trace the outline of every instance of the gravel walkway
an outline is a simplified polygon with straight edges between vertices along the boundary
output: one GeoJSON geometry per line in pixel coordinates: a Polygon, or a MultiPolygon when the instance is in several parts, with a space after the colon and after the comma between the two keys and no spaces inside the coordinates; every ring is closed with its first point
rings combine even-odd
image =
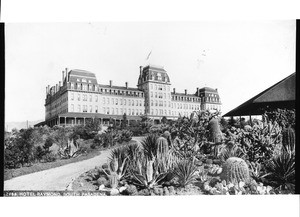
{"type": "MultiPolygon", "coordinates": [[[[8,180],[4,182],[4,190],[19,190],[23,191],[30,190],[34,190],[57,191],[66,190],[67,185],[73,181],[76,178],[85,172],[103,164],[107,162],[107,159],[110,153],[110,149],[105,151],[101,151],[100,155],[90,159],[74,163],[69,164],[59,167],[30,174],[18,177],[8,180]]],[[[140,138],[133,138],[133,140],[140,141],[140,138]]]]}

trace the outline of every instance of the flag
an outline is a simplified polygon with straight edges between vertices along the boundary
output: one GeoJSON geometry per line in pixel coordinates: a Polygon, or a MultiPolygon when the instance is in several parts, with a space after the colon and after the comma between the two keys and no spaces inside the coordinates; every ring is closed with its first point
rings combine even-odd
{"type": "Polygon", "coordinates": [[[147,60],[148,60],[152,52],[152,50],[151,50],[146,59],[147,60]]]}

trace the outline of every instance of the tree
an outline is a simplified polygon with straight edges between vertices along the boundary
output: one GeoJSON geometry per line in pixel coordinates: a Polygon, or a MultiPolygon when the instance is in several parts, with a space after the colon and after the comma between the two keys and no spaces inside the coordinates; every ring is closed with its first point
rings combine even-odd
{"type": "Polygon", "coordinates": [[[167,123],[167,119],[164,115],[161,120],[162,125],[163,124],[166,124],[167,123]]]}

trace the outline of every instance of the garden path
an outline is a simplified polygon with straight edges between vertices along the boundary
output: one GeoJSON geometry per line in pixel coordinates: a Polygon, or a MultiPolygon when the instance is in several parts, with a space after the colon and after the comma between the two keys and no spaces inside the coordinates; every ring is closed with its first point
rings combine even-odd
{"type": "MultiPolygon", "coordinates": [[[[33,190],[56,191],[61,191],[66,190],[67,185],[73,181],[76,178],[85,172],[103,164],[107,162],[107,159],[110,153],[110,149],[107,150],[103,151],[102,150],[100,155],[90,159],[78,162],[69,164],[59,167],[30,174],[18,177],[8,180],[4,182],[4,190],[8,191],[9,190],[18,190],[22,191],[33,190]]],[[[138,137],[133,137],[133,140],[139,141],[142,139],[138,137]]]]}

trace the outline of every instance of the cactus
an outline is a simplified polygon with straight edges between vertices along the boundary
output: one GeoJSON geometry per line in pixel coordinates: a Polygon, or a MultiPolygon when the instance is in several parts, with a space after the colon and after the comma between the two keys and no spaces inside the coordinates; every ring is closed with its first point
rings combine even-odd
{"type": "Polygon", "coordinates": [[[295,130],[294,132],[293,128],[289,127],[285,129],[282,132],[282,146],[283,150],[288,151],[289,151],[293,152],[295,149],[295,130]]]}
{"type": "Polygon", "coordinates": [[[249,169],[247,164],[243,159],[235,157],[232,157],[227,159],[222,168],[222,172],[220,176],[221,180],[225,180],[228,183],[238,183],[241,181],[248,183],[250,180],[249,169]]]}
{"type": "Polygon", "coordinates": [[[211,120],[210,121],[208,125],[209,135],[209,141],[211,142],[218,143],[222,141],[223,137],[222,132],[221,132],[219,123],[218,119],[214,118],[211,120]]]}
{"type": "Polygon", "coordinates": [[[169,150],[168,142],[166,138],[162,137],[159,137],[156,142],[157,144],[157,154],[166,155],[167,155],[167,154],[169,150]]]}
{"type": "Polygon", "coordinates": [[[112,172],[109,176],[109,183],[111,188],[117,188],[119,182],[118,175],[116,172],[112,172]]]}

